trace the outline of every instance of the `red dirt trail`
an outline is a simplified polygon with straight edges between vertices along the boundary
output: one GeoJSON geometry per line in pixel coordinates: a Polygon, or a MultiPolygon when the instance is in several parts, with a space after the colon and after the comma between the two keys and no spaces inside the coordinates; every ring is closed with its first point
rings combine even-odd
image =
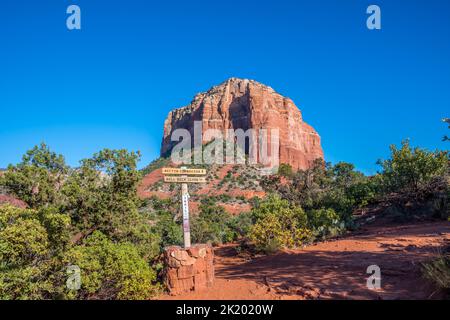
{"type": "Polygon", "coordinates": [[[302,250],[289,250],[274,255],[250,259],[237,256],[232,244],[215,249],[216,282],[213,287],[201,292],[194,292],[174,297],[166,295],[159,299],[181,299],[190,300],[195,299],[230,300],[305,299],[419,299],[438,298],[433,285],[422,277],[420,271],[420,263],[431,259],[437,255],[440,247],[450,243],[450,222],[437,222],[396,226],[370,227],[347,237],[310,246],[302,250]],[[366,268],[371,265],[378,265],[381,269],[381,289],[377,291],[370,291],[365,284],[367,279],[366,268]]]}

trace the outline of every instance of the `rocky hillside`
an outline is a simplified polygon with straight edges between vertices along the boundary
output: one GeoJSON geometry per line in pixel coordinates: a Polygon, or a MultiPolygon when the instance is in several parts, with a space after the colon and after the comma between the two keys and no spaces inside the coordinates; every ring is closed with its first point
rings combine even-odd
{"type": "MultiPolygon", "coordinates": [[[[232,78],[223,83],[195,96],[191,104],[185,107],[171,111],[165,122],[161,153],[162,157],[155,161],[144,170],[145,175],[138,189],[139,197],[144,198],[155,196],[166,199],[179,196],[180,186],[176,184],[168,184],[163,182],[162,167],[169,166],[174,166],[168,158],[175,143],[171,142],[171,135],[174,130],[181,128],[189,130],[194,135],[194,121],[202,121],[203,134],[207,129],[218,129],[222,131],[229,129],[241,129],[245,130],[253,128],[279,129],[280,135],[280,163],[290,164],[294,169],[307,169],[315,159],[323,157],[319,136],[315,130],[303,121],[301,112],[290,99],[282,96],[269,87],[251,80],[232,78]]],[[[217,204],[222,205],[229,213],[236,214],[250,210],[252,201],[255,197],[262,198],[266,195],[261,184],[265,175],[262,165],[202,165],[208,170],[207,184],[199,185],[191,184],[189,188],[192,212],[196,212],[202,199],[214,197],[217,204]]],[[[203,144],[210,142],[203,139],[203,144]]]]}
{"type": "MultiPolygon", "coordinates": [[[[278,129],[280,134],[280,145],[279,149],[280,163],[290,164],[294,169],[307,169],[316,158],[324,158],[319,135],[313,128],[303,121],[302,114],[291,99],[284,97],[276,92],[272,88],[252,80],[232,78],[223,83],[195,96],[190,105],[171,111],[164,124],[164,133],[161,150],[161,156],[168,156],[176,143],[171,142],[171,136],[173,131],[180,128],[187,129],[194,135],[194,121],[201,121],[203,133],[209,129],[218,129],[222,132],[228,129],[268,129],[278,129]]],[[[203,139],[203,143],[209,142],[203,139]]]]}
{"type": "MultiPolygon", "coordinates": [[[[256,166],[226,165],[221,166],[215,165],[203,166],[208,172],[206,184],[189,184],[189,192],[191,197],[190,202],[191,211],[194,213],[198,212],[199,205],[204,198],[214,198],[216,204],[223,206],[228,213],[237,214],[250,210],[252,199],[256,198],[262,198],[266,195],[261,185],[261,181],[263,178],[262,171],[256,166]]],[[[143,199],[154,196],[164,199],[179,197],[180,193],[180,184],[164,183],[163,176],[161,168],[156,168],[144,177],[138,187],[138,196],[143,199]]],[[[159,159],[160,166],[174,166],[167,160],[159,159]]]]}

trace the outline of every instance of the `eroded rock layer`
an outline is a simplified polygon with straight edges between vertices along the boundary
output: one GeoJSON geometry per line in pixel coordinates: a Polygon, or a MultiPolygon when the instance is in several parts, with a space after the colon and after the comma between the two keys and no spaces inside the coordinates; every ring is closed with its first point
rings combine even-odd
{"type": "MultiPolygon", "coordinates": [[[[272,88],[252,80],[232,78],[204,93],[197,94],[190,105],[171,111],[164,124],[164,133],[161,150],[161,156],[168,156],[176,143],[171,141],[172,132],[179,128],[188,129],[194,137],[194,121],[201,121],[203,133],[210,129],[218,129],[224,132],[228,129],[267,129],[269,133],[273,129],[278,129],[280,138],[279,143],[279,163],[289,164],[295,169],[307,169],[315,159],[324,157],[318,133],[309,125],[303,121],[301,112],[295,105],[291,99],[284,97],[276,92],[272,88]]],[[[209,142],[203,137],[203,143],[209,142]]]]}

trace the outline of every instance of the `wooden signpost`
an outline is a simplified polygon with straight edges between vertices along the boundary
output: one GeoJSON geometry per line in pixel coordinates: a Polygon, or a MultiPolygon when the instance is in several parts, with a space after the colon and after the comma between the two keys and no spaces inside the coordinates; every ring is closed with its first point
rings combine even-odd
{"type": "Polygon", "coordinates": [[[206,177],[199,177],[206,175],[206,169],[189,169],[185,167],[181,168],[163,168],[162,171],[164,175],[164,181],[167,183],[181,183],[182,185],[181,199],[182,203],[183,223],[184,244],[184,248],[187,249],[191,247],[190,229],[189,212],[189,202],[188,183],[206,183],[206,177]]]}

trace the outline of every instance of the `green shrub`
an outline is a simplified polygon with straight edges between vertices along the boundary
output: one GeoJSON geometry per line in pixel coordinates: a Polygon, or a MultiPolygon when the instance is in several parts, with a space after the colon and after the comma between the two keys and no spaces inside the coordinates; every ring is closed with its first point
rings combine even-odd
{"type": "Polygon", "coordinates": [[[250,228],[249,239],[255,243],[256,249],[268,253],[281,248],[295,248],[300,246],[310,240],[312,234],[310,230],[304,227],[299,227],[297,220],[292,211],[286,211],[280,214],[272,213],[267,215],[250,228]]]}
{"type": "Polygon", "coordinates": [[[81,232],[94,228],[112,237],[121,238],[126,237],[139,218],[137,208],[139,201],[136,190],[140,179],[140,175],[136,168],[136,163],[140,157],[139,153],[129,152],[125,150],[114,150],[104,149],[92,157],[81,161],[81,167],[76,170],[72,170],[61,190],[64,197],[63,210],[71,216],[73,223],[81,232]]]}
{"type": "Polygon", "coordinates": [[[341,162],[333,166],[329,163],[325,163],[320,159],[315,161],[309,169],[299,171],[289,177],[287,183],[281,184],[279,178],[270,177],[263,180],[262,185],[266,190],[278,193],[282,198],[303,208],[308,211],[311,210],[325,208],[331,208],[339,215],[341,220],[351,222],[352,218],[352,214],[355,209],[366,205],[372,202],[376,199],[378,190],[377,179],[369,178],[358,172],[352,164],[341,162]]]}
{"type": "Polygon", "coordinates": [[[308,219],[308,223],[310,227],[316,229],[324,226],[328,227],[339,222],[339,217],[335,212],[333,209],[325,209],[321,208],[323,209],[315,209],[307,212],[308,219]]]}
{"type": "Polygon", "coordinates": [[[43,299],[56,297],[62,290],[57,276],[62,266],[58,256],[68,243],[68,231],[70,220],[67,216],[52,212],[39,212],[35,210],[21,209],[10,206],[0,206],[0,299],[43,299]]]}
{"type": "Polygon", "coordinates": [[[322,192],[318,192],[318,196],[314,197],[313,205],[311,209],[329,208],[334,210],[339,215],[339,219],[351,224],[352,218],[353,210],[363,207],[376,200],[378,196],[379,184],[379,179],[376,177],[368,177],[356,170],[353,164],[340,162],[333,166],[328,164],[324,177],[321,181],[321,186],[322,192]]]}
{"type": "Polygon", "coordinates": [[[228,213],[225,210],[222,206],[215,205],[211,200],[205,200],[200,206],[200,211],[199,215],[192,218],[191,231],[193,241],[197,243],[211,243],[215,245],[233,241],[236,237],[236,233],[230,227],[232,216],[228,213]]]}
{"type": "Polygon", "coordinates": [[[345,223],[341,221],[339,216],[333,209],[329,208],[330,209],[316,209],[308,211],[307,215],[308,219],[309,228],[312,230],[315,237],[322,238],[329,236],[335,236],[339,234],[345,230],[345,223]]]}
{"type": "Polygon", "coordinates": [[[279,168],[278,169],[278,175],[286,177],[291,177],[293,174],[293,170],[291,165],[287,164],[280,164],[279,168]]]}
{"type": "Polygon", "coordinates": [[[448,170],[449,157],[447,152],[439,151],[431,152],[417,147],[413,149],[407,140],[402,142],[400,150],[394,145],[391,146],[391,158],[387,160],[379,160],[378,163],[382,168],[382,175],[384,187],[388,192],[411,191],[417,191],[432,180],[433,178],[447,174],[448,170]]]}
{"type": "Polygon", "coordinates": [[[81,271],[81,287],[79,291],[68,291],[68,297],[74,299],[136,299],[141,300],[149,298],[158,291],[158,286],[154,285],[156,278],[156,273],[141,256],[136,247],[129,243],[115,243],[110,240],[103,234],[99,232],[94,232],[86,241],[83,245],[75,247],[68,251],[64,259],[65,263],[69,265],[75,265],[79,267],[81,271]]]}
{"type": "Polygon", "coordinates": [[[8,266],[12,267],[34,262],[34,259],[41,260],[47,256],[49,252],[49,246],[48,235],[46,230],[39,220],[37,212],[9,207],[0,207],[0,216],[2,221],[0,229],[0,260],[8,266]]]}
{"type": "Polygon", "coordinates": [[[240,237],[246,237],[248,234],[253,224],[253,217],[251,212],[243,212],[231,218],[228,225],[233,231],[235,235],[235,240],[240,237]]]}
{"type": "Polygon", "coordinates": [[[252,210],[252,214],[255,224],[250,228],[249,235],[249,239],[254,242],[257,249],[266,252],[271,252],[276,249],[283,248],[294,248],[302,245],[311,239],[312,232],[307,227],[307,217],[304,211],[299,207],[295,206],[275,195],[271,195],[260,203],[260,205],[252,210]]]}
{"type": "Polygon", "coordinates": [[[356,181],[346,188],[346,192],[347,196],[351,199],[352,206],[351,210],[364,207],[374,202],[378,199],[381,192],[382,185],[381,184],[381,176],[378,174],[373,176],[369,177],[362,176],[356,181]]]}
{"type": "Polygon", "coordinates": [[[167,246],[176,245],[181,245],[183,242],[183,234],[181,222],[174,218],[174,214],[169,211],[160,210],[155,213],[156,224],[154,228],[154,233],[161,237],[160,247],[162,249],[167,246]]]}
{"type": "Polygon", "coordinates": [[[58,203],[60,196],[59,190],[62,185],[68,169],[64,161],[64,157],[53,152],[43,143],[26,152],[21,161],[17,166],[10,165],[0,178],[0,185],[14,195],[25,202],[31,207],[35,208],[58,203]]]}
{"type": "Polygon", "coordinates": [[[28,210],[6,207],[0,208],[0,298],[9,299],[35,299],[88,298],[98,297],[127,299],[146,298],[153,288],[152,282],[155,278],[155,272],[149,266],[160,253],[161,235],[155,231],[147,213],[138,211],[138,206],[141,202],[137,196],[137,188],[141,175],[137,170],[136,164],[140,156],[138,152],[105,149],[82,161],[80,168],[72,169],[65,166],[63,157],[52,152],[43,144],[27,152],[22,161],[16,166],[10,166],[1,176],[0,187],[6,190],[27,203],[32,209],[28,210]],[[76,262],[87,266],[91,262],[110,269],[87,273],[87,281],[93,277],[97,287],[88,287],[89,290],[67,296],[65,282],[67,278],[65,261],[69,252],[79,258],[76,262]],[[94,241],[99,236],[92,238],[92,232],[102,233],[102,240],[94,241]]]}
{"type": "Polygon", "coordinates": [[[307,221],[307,217],[306,216],[301,208],[292,204],[288,201],[275,194],[271,194],[264,199],[259,201],[259,202],[252,210],[252,215],[255,222],[263,218],[267,215],[284,211],[294,211],[301,221],[301,225],[306,225],[307,221]]]}

